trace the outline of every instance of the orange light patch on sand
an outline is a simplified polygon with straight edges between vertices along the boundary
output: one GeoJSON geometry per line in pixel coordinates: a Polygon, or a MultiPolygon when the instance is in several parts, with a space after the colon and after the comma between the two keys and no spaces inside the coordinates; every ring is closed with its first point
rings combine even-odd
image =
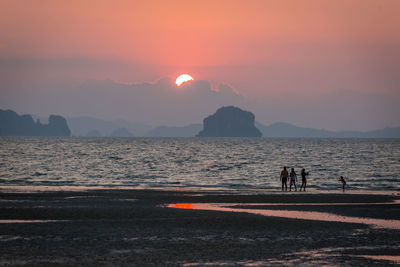
{"type": "Polygon", "coordinates": [[[174,203],[174,208],[183,209],[193,209],[193,204],[189,203],[176,203],[175,205],[174,203]]]}

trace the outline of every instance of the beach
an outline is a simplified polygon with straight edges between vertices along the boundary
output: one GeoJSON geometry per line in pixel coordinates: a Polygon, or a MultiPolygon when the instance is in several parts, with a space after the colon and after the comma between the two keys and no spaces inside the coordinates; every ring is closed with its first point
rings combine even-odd
{"type": "Polygon", "coordinates": [[[186,266],[400,266],[400,0],[364,1],[357,0],[323,1],[314,0],[146,1],[133,0],[97,1],[40,0],[30,1],[0,0],[0,266],[84,266],[186,266]]]}
{"type": "Polygon", "coordinates": [[[283,265],[379,265],[400,264],[400,226],[398,222],[400,215],[399,195],[395,192],[378,194],[344,193],[337,191],[320,193],[296,192],[287,193],[258,191],[257,193],[172,189],[159,190],[131,189],[89,189],[61,191],[41,190],[36,191],[8,189],[3,187],[0,192],[0,244],[1,248],[0,265],[5,266],[161,266],[188,266],[283,265]],[[347,217],[376,219],[392,223],[393,227],[375,225],[371,223],[349,223],[329,220],[287,218],[280,216],[268,216],[250,213],[252,209],[267,210],[321,212],[347,217]],[[198,205],[211,204],[236,209],[240,204],[240,212],[195,209],[198,205]]]}

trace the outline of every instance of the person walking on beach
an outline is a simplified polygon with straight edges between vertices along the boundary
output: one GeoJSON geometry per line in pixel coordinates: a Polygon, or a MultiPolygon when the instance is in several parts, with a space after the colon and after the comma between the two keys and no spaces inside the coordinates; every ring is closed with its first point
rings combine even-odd
{"type": "Polygon", "coordinates": [[[304,167],[301,172],[302,182],[301,186],[299,191],[301,191],[302,187],[303,189],[303,191],[305,191],[307,182],[306,176],[310,175],[309,174],[309,172],[305,172],[305,171],[304,167]]]}
{"type": "Polygon", "coordinates": [[[287,190],[287,181],[289,174],[288,176],[288,172],[286,168],[287,167],[283,167],[283,170],[282,170],[280,175],[280,179],[282,183],[282,191],[284,191],[284,187],[286,192],[287,190]]]}
{"type": "Polygon", "coordinates": [[[338,178],[338,182],[339,180],[342,184],[342,187],[344,193],[345,191],[346,182],[343,177],[344,176],[340,176],[340,178],[338,178]]]}
{"type": "Polygon", "coordinates": [[[291,192],[292,184],[294,184],[295,190],[296,192],[297,190],[296,184],[297,180],[297,176],[294,170],[294,168],[291,168],[290,177],[290,188],[289,192],[290,190],[291,192]]]}

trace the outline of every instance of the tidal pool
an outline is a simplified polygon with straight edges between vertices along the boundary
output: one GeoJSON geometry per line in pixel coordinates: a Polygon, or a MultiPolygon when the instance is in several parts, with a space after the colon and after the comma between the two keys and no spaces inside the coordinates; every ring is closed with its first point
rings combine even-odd
{"type": "MultiPolygon", "coordinates": [[[[276,210],[262,209],[251,209],[241,208],[241,206],[273,206],[282,205],[280,203],[176,203],[174,204],[170,204],[166,207],[182,209],[205,210],[228,212],[238,212],[256,214],[266,216],[308,220],[324,221],[333,222],[353,223],[366,224],[377,228],[400,229],[400,220],[391,220],[361,217],[343,216],[325,212],[307,211],[276,210]]],[[[351,205],[392,204],[395,202],[390,202],[388,203],[295,203],[291,204],[287,203],[283,204],[284,205],[351,205]]]]}

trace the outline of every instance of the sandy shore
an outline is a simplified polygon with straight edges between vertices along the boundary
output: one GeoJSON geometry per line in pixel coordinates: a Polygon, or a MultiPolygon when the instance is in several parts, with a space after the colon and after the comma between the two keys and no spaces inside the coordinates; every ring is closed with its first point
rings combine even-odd
{"type": "Polygon", "coordinates": [[[258,206],[257,209],[322,211],[340,215],[385,219],[400,219],[400,204],[376,204],[394,201],[400,197],[396,195],[347,194],[309,194],[303,193],[279,194],[224,194],[217,192],[134,190],[104,190],[17,193],[6,192],[0,193],[0,265],[90,266],[175,265],[200,266],[207,263],[213,265],[319,265],[377,265],[400,264],[400,230],[373,227],[363,224],[301,220],[242,213],[166,208],[167,204],[184,203],[327,203],[322,205],[295,205],[258,206]],[[337,205],[333,203],[358,203],[349,205],[337,205]]]}

